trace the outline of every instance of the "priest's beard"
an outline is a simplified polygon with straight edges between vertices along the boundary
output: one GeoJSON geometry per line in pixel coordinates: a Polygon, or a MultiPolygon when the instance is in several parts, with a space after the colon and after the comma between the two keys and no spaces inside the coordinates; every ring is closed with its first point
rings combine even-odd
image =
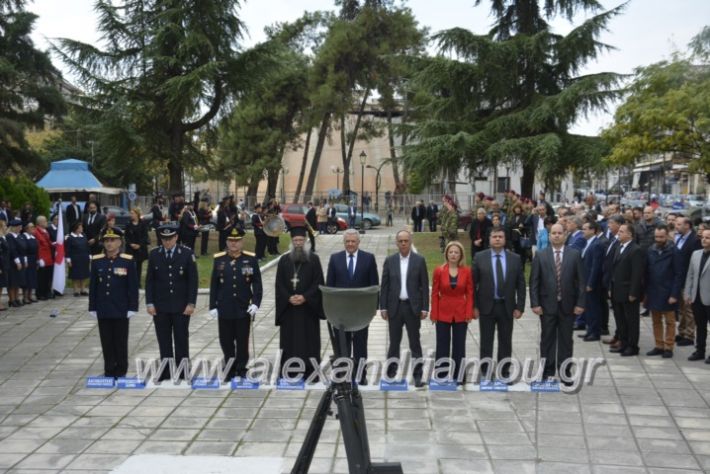
{"type": "Polygon", "coordinates": [[[291,259],[294,263],[305,263],[309,261],[310,254],[310,250],[303,247],[295,247],[291,243],[289,247],[290,252],[289,255],[291,259]]]}

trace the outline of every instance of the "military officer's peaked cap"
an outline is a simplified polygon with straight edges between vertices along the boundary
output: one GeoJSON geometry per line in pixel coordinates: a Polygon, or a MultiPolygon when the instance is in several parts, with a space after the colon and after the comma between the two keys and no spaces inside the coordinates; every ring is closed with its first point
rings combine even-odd
{"type": "Polygon", "coordinates": [[[102,239],[102,240],[109,239],[120,239],[122,238],[124,234],[122,230],[118,228],[111,227],[103,234],[102,239]]]}
{"type": "Polygon", "coordinates": [[[244,235],[244,231],[241,229],[237,227],[233,227],[231,231],[229,233],[227,237],[227,240],[240,240],[242,239],[244,235]]]}
{"type": "Polygon", "coordinates": [[[13,227],[22,225],[22,220],[18,218],[14,218],[9,221],[8,226],[13,227]]]}
{"type": "Polygon", "coordinates": [[[171,223],[161,225],[158,229],[159,236],[162,238],[168,238],[172,237],[176,235],[178,229],[176,225],[171,223]]]}

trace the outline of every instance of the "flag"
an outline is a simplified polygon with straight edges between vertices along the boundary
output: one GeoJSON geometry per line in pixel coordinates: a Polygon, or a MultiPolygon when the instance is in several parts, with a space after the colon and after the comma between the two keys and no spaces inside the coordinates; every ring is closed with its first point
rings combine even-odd
{"type": "Polygon", "coordinates": [[[55,244],[54,271],[53,274],[52,289],[58,293],[63,294],[65,289],[66,277],[64,251],[64,239],[63,218],[61,210],[58,214],[58,226],[55,244]]]}

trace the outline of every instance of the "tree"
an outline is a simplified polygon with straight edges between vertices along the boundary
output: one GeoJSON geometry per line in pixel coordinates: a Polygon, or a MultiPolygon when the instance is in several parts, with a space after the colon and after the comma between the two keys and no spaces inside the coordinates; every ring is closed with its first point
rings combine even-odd
{"type": "Polygon", "coordinates": [[[64,101],[58,89],[61,78],[60,72],[53,66],[47,53],[38,51],[29,37],[37,16],[24,10],[26,0],[0,0],[0,153],[1,161],[0,170],[4,173],[8,172],[17,173],[41,162],[28,143],[25,135],[28,127],[43,128],[47,116],[60,117],[65,111],[64,101]]]}
{"type": "Polygon", "coordinates": [[[125,0],[116,5],[111,0],[97,0],[95,8],[99,16],[99,27],[106,49],[63,38],[55,50],[89,88],[85,106],[99,112],[98,132],[100,144],[109,161],[115,164],[125,163],[129,160],[149,160],[167,167],[170,191],[182,191],[185,164],[197,165],[206,162],[205,154],[193,144],[195,134],[211,123],[224,103],[243,81],[259,77],[252,69],[248,77],[245,71],[254,58],[254,52],[239,52],[237,41],[241,38],[243,26],[236,13],[240,0],[125,0]]]}
{"type": "Polygon", "coordinates": [[[687,157],[690,161],[689,171],[710,174],[710,27],[706,27],[690,44],[691,51],[685,55],[676,54],[672,61],[664,61],[637,69],[634,80],[628,89],[629,93],[625,101],[616,111],[614,124],[601,134],[613,147],[607,161],[615,165],[630,165],[645,155],[672,153],[687,157]]]}
{"type": "MultiPolygon", "coordinates": [[[[321,154],[329,131],[337,127],[341,131],[342,155],[342,166],[344,170],[350,169],[356,140],[365,139],[379,133],[374,126],[363,121],[368,100],[378,88],[382,77],[391,77],[393,58],[420,48],[424,37],[409,9],[395,6],[389,1],[365,1],[361,7],[358,1],[340,1],[342,8],[340,17],[332,21],[327,36],[314,61],[311,76],[311,100],[316,116],[321,118],[314,155],[304,194],[307,199],[313,194],[321,154]],[[350,130],[346,130],[347,126],[345,118],[349,114],[355,114],[355,122],[350,130]]],[[[343,177],[343,189],[350,190],[349,176],[346,172],[343,177]]]]}
{"type": "Polygon", "coordinates": [[[469,174],[503,163],[523,169],[521,194],[531,197],[536,173],[540,174],[548,187],[553,186],[566,170],[589,166],[599,145],[588,146],[595,138],[569,134],[568,129],[581,116],[594,109],[602,108],[621,93],[617,87],[621,77],[611,72],[578,76],[581,67],[602,51],[612,47],[598,41],[597,37],[613,17],[621,13],[625,5],[600,13],[601,6],[596,0],[545,0],[542,9],[538,0],[493,0],[492,10],[497,22],[487,35],[478,35],[461,28],[446,30],[434,36],[442,55],[421,61],[415,81],[421,98],[427,95],[421,113],[428,118],[414,126],[413,137],[417,139],[407,149],[405,156],[407,167],[428,182],[439,172],[453,183],[460,168],[468,169],[469,174]],[[564,36],[553,32],[546,21],[559,14],[570,22],[579,10],[597,13],[564,36]]]}

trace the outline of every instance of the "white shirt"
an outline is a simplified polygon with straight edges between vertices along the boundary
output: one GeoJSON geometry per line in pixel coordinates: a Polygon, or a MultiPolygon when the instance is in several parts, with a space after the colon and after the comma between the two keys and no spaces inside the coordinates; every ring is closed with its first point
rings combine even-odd
{"type": "MultiPolygon", "coordinates": [[[[353,257],[353,275],[355,272],[355,270],[357,266],[358,252],[360,251],[354,251],[356,252],[352,253],[353,257]]],[[[346,264],[346,268],[348,268],[349,263],[351,254],[347,251],[345,253],[346,264]]]]}
{"type": "Polygon", "coordinates": [[[630,242],[622,243],[619,250],[619,255],[623,254],[623,253],[626,248],[630,243],[632,241],[628,241],[630,242]]]}
{"type": "Polygon", "coordinates": [[[553,258],[556,263],[557,253],[558,251],[559,253],[560,263],[562,263],[563,262],[565,245],[564,247],[564,245],[558,249],[554,248],[556,247],[551,247],[553,254],[553,258]]]}
{"type": "Polygon", "coordinates": [[[542,216],[538,216],[538,220],[537,231],[538,233],[542,230],[544,229],[544,217],[542,216]]]}
{"type": "Polygon", "coordinates": [[[409,254],[405,257],[399,254],[401,281],[400,288],[400,292],[399,299],[404,300],[409,299],[406,286],[408,267],[410,256],[409,254]]]}

